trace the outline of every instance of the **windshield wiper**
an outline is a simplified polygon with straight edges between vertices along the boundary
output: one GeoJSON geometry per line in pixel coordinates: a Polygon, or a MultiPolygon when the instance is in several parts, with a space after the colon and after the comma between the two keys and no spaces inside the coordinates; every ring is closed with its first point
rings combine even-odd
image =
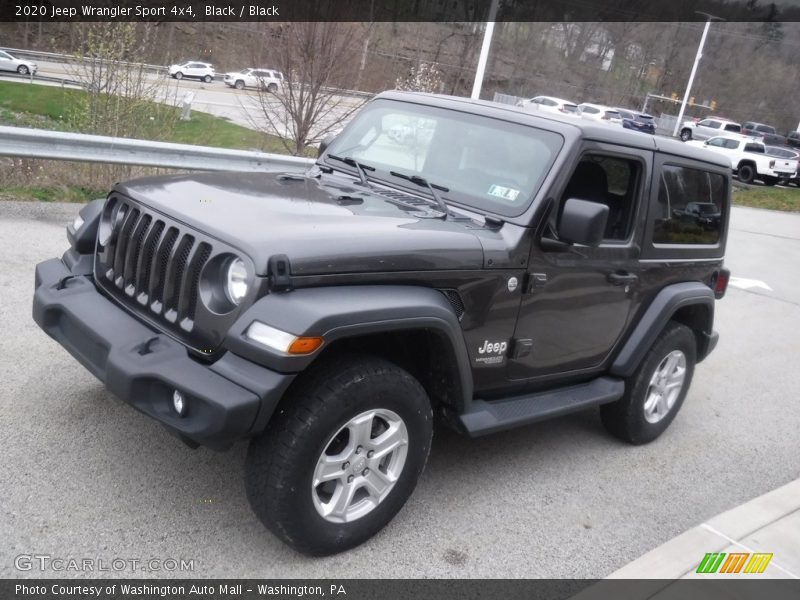
{"type": "Polygon", "coordinates": [[[416,175],[411,176],[390,170],[390,175],[403,179],[422,187],[427,187],[431,193],[435,202],[440,210],[443,214],[442,218],[446,218],[449,212],[447,205],[437,191],[450,192],[449,188],[428,182],[426,179],[416,175]]]}
{"type": "Polygon", "coordinates": [[[367,177],[366,172],[367,170],[371,171],[375,171],[374,167],[362,164],[351,157],[341,157],[336,155],[328,154],[327,158],[342,162],[356,169],[361,182],[364,186],[370,188],[372,187],[367,177]]]}

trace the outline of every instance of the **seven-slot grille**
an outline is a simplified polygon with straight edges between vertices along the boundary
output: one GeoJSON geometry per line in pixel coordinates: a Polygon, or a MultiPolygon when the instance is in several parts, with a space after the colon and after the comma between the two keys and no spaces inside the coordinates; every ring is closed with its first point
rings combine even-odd
{"type": "Polygon", "coordinates": [[[95,269],[97,280],[104,288],[123,303],[138,312],[171,328],[188,333],[192,332],[199,299],[200,274],[212,253],[212,246],[208,241],[200,240],[184,226],[117,195],[110,200],[105,209],[104,218],[111,230],[104,235],[102,226],[98,242],[95,269]]]}

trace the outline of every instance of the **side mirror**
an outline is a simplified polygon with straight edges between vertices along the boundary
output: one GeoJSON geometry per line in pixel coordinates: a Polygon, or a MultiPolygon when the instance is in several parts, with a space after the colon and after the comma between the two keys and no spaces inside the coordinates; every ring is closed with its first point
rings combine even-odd
{"type": "Polygon", "coordinates": [[[558,227],[558,233],[560,240],[574,244],[580,244],[588,246],[597,246],[603,239],[610,208],[604,204],[571,198],[566,201],[558,227]]]}
{"type": "Polygon", "coordinates": [[[337,134],[330,134],[323,139],[320,143],[318,150],[318,157],[322,155],[330,144],[335,140],[337,134]]]}

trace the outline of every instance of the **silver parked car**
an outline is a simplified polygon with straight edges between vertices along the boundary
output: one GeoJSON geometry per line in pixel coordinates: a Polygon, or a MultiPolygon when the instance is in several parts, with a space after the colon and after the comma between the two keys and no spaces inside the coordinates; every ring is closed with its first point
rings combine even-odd
{"type": "Polygon", "coordinates": [[[38,65],[32,61],[16,58],[7,52],[0,50],[0,71],[7,71],[16,72],[22,75],[35,74],[38,69],[38,65]]]}

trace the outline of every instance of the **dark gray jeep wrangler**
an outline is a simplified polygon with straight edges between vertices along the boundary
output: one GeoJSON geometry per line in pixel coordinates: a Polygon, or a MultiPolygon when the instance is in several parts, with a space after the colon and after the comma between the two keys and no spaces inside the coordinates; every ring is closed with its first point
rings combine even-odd
{"type": "Polygon", "coordinates": [[[730,167],[723,159],[675,141],[565,117],[532,115],[516,108],[457,98],[393,92],[372,99],[336,138],[323,145],[317,164],[304,174],[204,174],[143,179],[116,185],[106,199],[89,203],[67,232],[71,247],[63,256],[37,265],[33,314],[36,322],[119,397],[159,421],[189,444],[222,449],[250,437],[245,486],[253,509],[268,528],[299,551],[320,555],[341,551],[365,541],[389,522],[410,496],[429,454],[434,418],[469,435],[478,436],[597,406],[606,429],[633,445],[650,442],[668,427],[685,399],[695,366],[715,348],[714,302],[724,294],[729,274],[723,265],[730,200],[730,167]],[[686,207],[698,203],[716,208],[699,217],[686,207]]]}

